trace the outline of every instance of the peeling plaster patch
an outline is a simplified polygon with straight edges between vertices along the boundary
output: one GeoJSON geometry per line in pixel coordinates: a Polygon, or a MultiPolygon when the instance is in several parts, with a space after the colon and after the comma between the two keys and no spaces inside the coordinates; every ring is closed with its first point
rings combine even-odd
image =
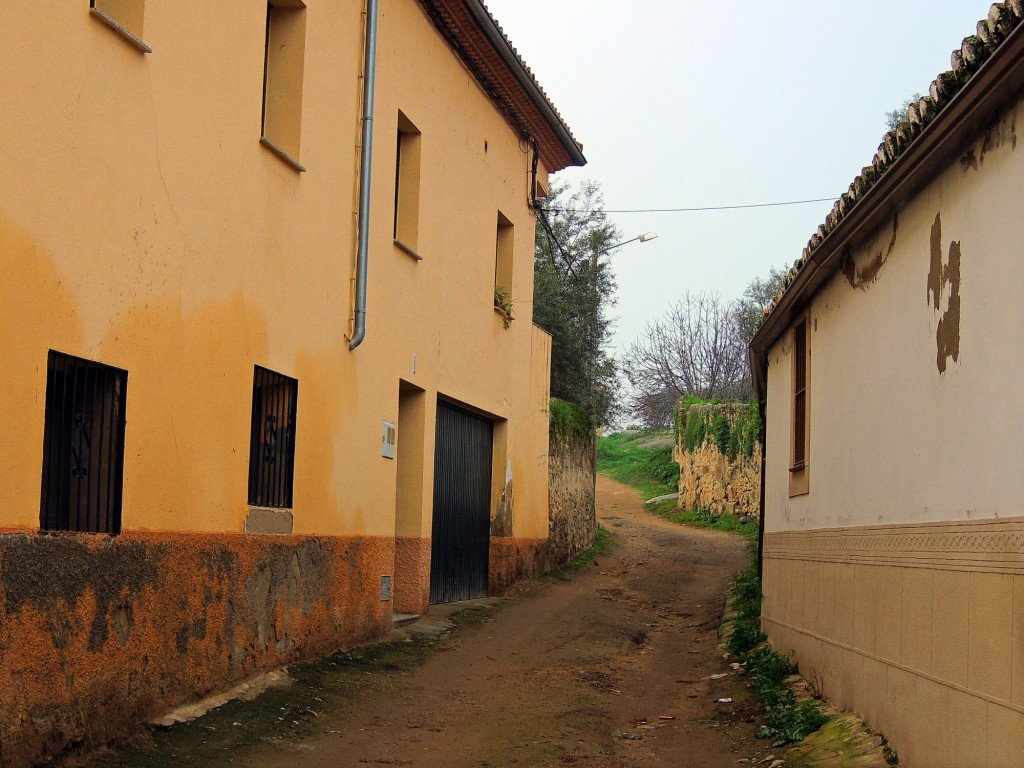
{"type": "Polygon", "coordinates": [[[950,241],[948,262],[943,263],[941,227],[940,214],[937,214],[931,230],[930,245],[930,268],[927,287],[928,302],[936,312],[942,312],[936,329],[937,367],[940,374],[946,371],[948,358],[958,363],[960,347],[960,321],[961,317],[960,284],[961,245],[959,241],[950,241]],[[944,287],[947,283],[949,288],[944,311],[942,299],[944,287]]]}
{"type": "MultiPolygon", "coordinates": [[[[74,536],[47,536],[33,537],[17,535],[0,539],[0,583],[3,587],[6,616],[13,616],[27,604],[45,613],[54,645],[59,649],[65,648],[76,628],[73,624],[77,603],[88,590],[94,595],[96,608],[91,621],[88,643],[89,651],[99,650],[107,642],[109,630],[108,616],[112,608],[119,607],[148,587],[155,588],[158,581],[157,571],[166,548],[119,542],[115,539],[90,541],[74,536]]],[[[119,620],[123,631],[131,628],[130,613],[119,620]]]]}
{"type": "Polygon", "coordinates": [[[898,230],[898,214],[894,212],[893,217],[891,238],[885,254],[880,250],[864,268],[858,269],[852,257],[848,255],[842,262],[842,271],[852,288],[864,291],[879,279],[879,274],[893,251],[896,243],[898,230]]]}
{"type": "Polygon", "coordinates": [[[511,537],[513,528],[513,489],[511,460],[507,460],[505,479],[505,483],[498,501],[496,513],[491,525],[491,535],[498,537],[511,537]]]}
{"type": "Polygon", "coordinates": [[[987,129],[983,141],[979,162],[983,164],[986,154],[1010,143],[1011,151],[1015,150],[1017,139],[1016,135],[1015,114],[997,114],[987,129]]]}

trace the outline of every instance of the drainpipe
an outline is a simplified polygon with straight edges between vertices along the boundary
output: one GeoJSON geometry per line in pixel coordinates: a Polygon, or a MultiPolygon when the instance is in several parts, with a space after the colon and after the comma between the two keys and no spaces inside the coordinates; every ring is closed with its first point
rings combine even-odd
{"type": "Polygon", "coordinates": [[[357,224],[358,235],[353,336],[349,342],[349,349],[353,350],[361,344],[365,337],[368,251],[372,156],[372,136],[375,82],[375,66],[377,39],[377,18],[378,0],[367,0],[366,9],[365,53],[363,93],[358,223],[357,224]]]}

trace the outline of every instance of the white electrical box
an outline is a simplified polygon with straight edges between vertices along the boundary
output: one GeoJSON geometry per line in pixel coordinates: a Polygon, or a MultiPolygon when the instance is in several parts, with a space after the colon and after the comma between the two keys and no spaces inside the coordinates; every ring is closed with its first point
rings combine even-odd
{"type": "Polygon", "coordinates": [[[389,459],[395,459],[396,441],[396,425],[392,423],[384,420],[382,428],[382,457],[389,459]]]}

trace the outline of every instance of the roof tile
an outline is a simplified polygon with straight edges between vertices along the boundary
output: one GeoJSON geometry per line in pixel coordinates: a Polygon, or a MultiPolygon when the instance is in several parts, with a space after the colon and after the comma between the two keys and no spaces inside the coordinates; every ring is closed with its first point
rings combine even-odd
{"type": "Polygon", "coordinates": [[[812,235],[801,256],[785,276],[782,289],[760,319],[758,328],[765,322],[817,248],[872,188],[887,170],[906,150],[967,83],[978,69],[1024,19],[1024,0],[1007,0],[992,5],[986,18],[979,21],[975,34],[964,38],[960,47],[952,51],[949,71],[940,73],[930,85],[928,95],[909,105],[907,119],[885,134],[870,166],[866,166],[837,201],[824,222],[812,235]]]}

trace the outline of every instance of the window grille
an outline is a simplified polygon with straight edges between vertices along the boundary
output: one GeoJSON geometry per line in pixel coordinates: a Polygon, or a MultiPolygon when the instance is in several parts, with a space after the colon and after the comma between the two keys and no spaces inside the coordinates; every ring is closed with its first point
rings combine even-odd
{"type": "Polygon", "coordinates": [[[298,381],[259,366],[255,366],[253,391],[249,475],[248,504],[261,507],[288,508],[293,507],[293,490],[296,408],[298,381]]]}
{"type": "Polygon", "coordinates": [[[120,532],[121,522],[127,371],[50,350],[48,356],[40,518],[40,528],[44,530],[89,532],[115,534],[120,532]]]}

